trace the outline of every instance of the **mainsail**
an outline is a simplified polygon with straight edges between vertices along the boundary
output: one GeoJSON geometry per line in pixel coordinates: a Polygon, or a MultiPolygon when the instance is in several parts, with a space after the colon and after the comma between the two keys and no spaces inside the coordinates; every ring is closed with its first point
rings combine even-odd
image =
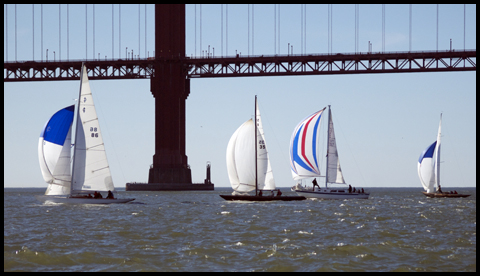
{"type": "Polygon", "coordinates": [[[70,193],[70,186],[71,176],[70,172],[71,142],[71,128],[74,116],[74,105],[70,106],[60,110],[53,115],[44,126],[39,139],[38,150],[39,161],[42,174],[45,182],[50,183],[44,195],[66,195],[70,193]]]}
{"type": "Polygon", "coordinates": [[[338,154],[335,136],[331,111],[329,107],[329,116],[328,139],[327,160],[327,164],[326,183],[336,183],[343,184],[345,183],[341,169],[338,154]]]}
{"type": "Polygon", "coordinates": [[[257,172],[259,180],[258,181],[258,189],[268,190],[272,190],[276,189],[270,162],[268,154],[264,132],[260,112],[257,100],[256,103],[256,107],[257,139],[256,138],[257,146],[257,172]]]}
{"type": "Polygon", "coordinates": [[[86,69],[83,65],[79,101],[79,106],[77,112],[77,118],[75,140],[74,157],[72,173],[72,193],[79,193],[83,191],[113,191],[114,187],[108,163],[99,123],[93,100],[86,69]]]}

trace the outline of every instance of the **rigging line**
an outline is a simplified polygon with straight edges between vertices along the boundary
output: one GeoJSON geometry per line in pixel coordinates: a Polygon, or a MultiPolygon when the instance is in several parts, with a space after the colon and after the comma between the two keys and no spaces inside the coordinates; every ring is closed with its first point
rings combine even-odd
{"type": "Polygon", "coordinates": [[[252,4],[252,55],[254,55],[254,4],[252,4]]]}

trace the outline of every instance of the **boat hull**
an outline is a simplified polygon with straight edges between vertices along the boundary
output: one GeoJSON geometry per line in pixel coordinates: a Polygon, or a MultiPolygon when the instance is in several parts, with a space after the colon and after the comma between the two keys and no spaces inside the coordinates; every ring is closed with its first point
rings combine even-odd
{"type": "Polygon", "coordinates": [[[305,200],[306,198],[302,196],[263,196],[243,195],[220,195],[223,199],[233,201],[290,201],[301,200],[305,200]]]}
{"type": "Polygon", "coordinates": [[[302,196],[306,198],[327,199],[341,199],[339,200],[346,199],[368,199],[370,194],[368,193],[360,193],[332,192],[313,191],[297,190],[293,190],[300,196],[302,196]]]}
{"type": "Polygon", "coordinates": [[[135,200],[134,198],[115,199],[99,198],[74,198],[66,196],[54,196],[40,195],[36,195],[35,198],[41,202],[63,203],[64,204],[113,204],[126,203],[135,200]]]}
{"type": "Polygon", "coordinates": [[[471,195],[463,194],[453,194],[437,193],[433,193],[421,192],[426,196],[432,198],[462,198],[470,196],[471,195]]]}

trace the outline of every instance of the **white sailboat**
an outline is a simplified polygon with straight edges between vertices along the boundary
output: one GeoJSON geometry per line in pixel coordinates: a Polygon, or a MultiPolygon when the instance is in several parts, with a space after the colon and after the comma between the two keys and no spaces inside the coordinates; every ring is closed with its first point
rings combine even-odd
{"type": "Polygon", "coordinates": [[[255,99],[255,113],[256,123],[251,119],[242,124],[234,133],[228,143],[226,155],[226,161],[229,178],[232,187],[235,192],[231,195],[220,195],[223,199],[230,200],[266,201],[277,200],[302,200],[306,198],[296,196],[292,197],[286,196],[271,195],[276,189],[275,183],[268,155],[260,113],[256,96],[255,99]],[[255,190],[255,195],[246,194],[255,190]],[[261,194],[266,191],[266,195],[261,194]]]}
{"type": "Polygon", "coordinates": [[[419,158],[417,166],[419,178],[425,190],[426,191],[422,193],[428,197],[467,197],[471,195],[452,193],[446,193],[442,192],[440,182],[440,160],[441,138],[441,132],[442,114],[440,114],[440,120],[438,132],[436,141],[433,143],[423,151],[419,158]]]}
{"type": "MultiPolygon", "coordinates": [[[[308,178],[322,177],[318,161],[320,157],[318,153],[320,136],[319,129],[324,112],[325,108],[303,119],[296,127],[292,135],[290,143],[290,162],[293,180],[300,180],[308,178]]],[[[346,186],[340,164],[337,149],[330,106],[329,107],[328,129],[327,164],[325,179],[325,188],[315,187],[304,187],[299,183],[291,188],[299,195],[307,198],[330,199],[368,199],[369,193],[354,191],[350,188],[333,188],[328,186],[332,184],[342,184],[346,186]]]]}
{"type": "Polygon", "coordinates": [[[48,120],[41,133],[39,140],[38,149],[40,166],[43,177],[48,186],[45,195],[35,196],[39,201],[44,202],[83,204],[100,204],[123,203],[135,200],[131,198],[124,199],[110,198],[94,198],[88,196],[102,192],[114,192],[114,187],[107,159],[104,145],[89,83],[86,68],[82,65],[81,81],[77,112],[74,153],[73,154],[73,164],[70,173],[71,145],[71,135],[74,116],[74,105],[65,108],[57,112],[48,120]]]}

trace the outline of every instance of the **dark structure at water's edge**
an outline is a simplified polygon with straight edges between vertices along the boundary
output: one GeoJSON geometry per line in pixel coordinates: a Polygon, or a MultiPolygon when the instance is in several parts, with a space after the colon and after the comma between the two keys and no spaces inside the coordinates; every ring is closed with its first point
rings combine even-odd
{"type": "Polygon", "coordinates": [[[214,190],[214,184],[210,182],[211,183],[126,183],[126,191],[187,191],[208,190],[214,190]]]}
{"type": "Polygon", "coordinates": [[[187,191],[210,190],[214,190],[214,185],[211,181],[211,175],[210,170],[211,166],[210,162],[207,162],[206,174],[206,178],[203,183],[187,183],[136,183],[138,182],[130,183],[126,183],[126,191],[187,191]]]}

